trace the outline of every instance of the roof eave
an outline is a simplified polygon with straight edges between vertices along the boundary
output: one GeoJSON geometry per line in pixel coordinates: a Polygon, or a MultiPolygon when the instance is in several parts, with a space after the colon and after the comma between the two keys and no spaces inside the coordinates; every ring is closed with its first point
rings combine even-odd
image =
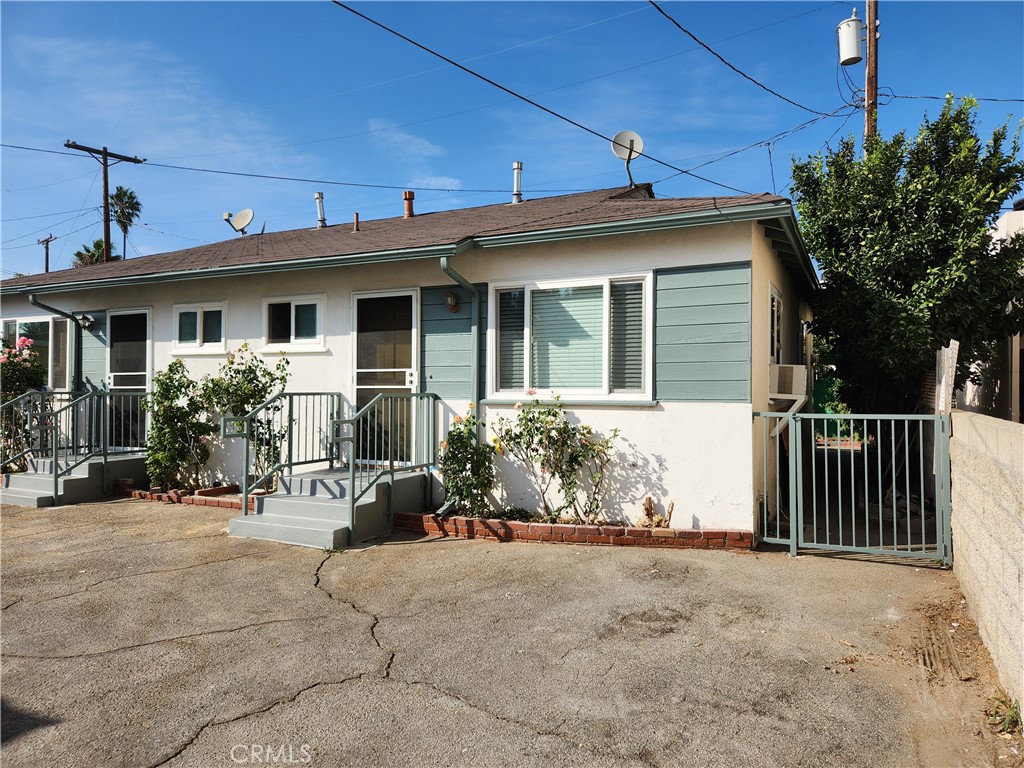
{"type": "Polygon", "coordinates": [[[8,288],[0,286],[0,293],[27,295],[34,294],[60,293],[103,288],[113,288],[178,281],[267,274],[299,270],[326,268],[341,266],[432,258],[451,255],[456,243],[425,247],[323,257],[314,257],[266,263],[246,264],[188,270],[170,271],[150,274],[87,280],[51,285],[31,285],[8,288]]]}
{"type": "Polygon", "coordinates": [[[792,208],[788,203],[772,202],[705,210],[674,213],[661,216],[637,218],[618,221],[602,222],[500,235],[477,235],[474,239],[478,247],[497,247],[515,245],[543,243],[599,236],[617,235],[723,223],[736,223],[762,219],[793,216],[792,208]]]}

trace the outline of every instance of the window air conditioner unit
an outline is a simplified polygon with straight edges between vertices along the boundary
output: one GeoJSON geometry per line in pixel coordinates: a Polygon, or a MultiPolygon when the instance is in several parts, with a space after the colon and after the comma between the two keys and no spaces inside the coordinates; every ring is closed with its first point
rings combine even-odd
{"type": "Polygon", "coordinates": [[[771,398],[778,396],[800,398],[805,397],[807,393],[807,370],[805,365],[792,365],[770,364],[769,375],[769,393],[771,398]]]}

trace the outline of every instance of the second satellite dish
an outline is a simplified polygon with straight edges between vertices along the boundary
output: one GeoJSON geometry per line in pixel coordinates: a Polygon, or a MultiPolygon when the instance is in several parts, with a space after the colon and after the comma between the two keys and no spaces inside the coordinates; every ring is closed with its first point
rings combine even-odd
{"type": "Polygon", "coordinates": [[[232,229],[244,236],[246,235],[245,229],[252,221],[254,217],[254,213],[252,209],[247,208],[240,211],[232,217],[232,213],[225,213],[223,217],[232,229]]]}
{"type": "Polygon", "coordinates": [[[624,130],[619,132],[613,137],[612,144],[613,151],[616,156],[628,162],[642,154],[643,148],[643,139],[636,133],[629,130],[624,130]]]}

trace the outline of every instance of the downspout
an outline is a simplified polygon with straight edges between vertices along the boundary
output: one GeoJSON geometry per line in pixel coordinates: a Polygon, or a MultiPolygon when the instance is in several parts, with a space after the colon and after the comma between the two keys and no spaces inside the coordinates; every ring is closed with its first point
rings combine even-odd
{"type": "Polygon", "coordinates": [[[72,375],[72,384],[70,388],[72,392],[78,392],[81,386],[82,340],[82,327],[79,319],[72,314],[40,302],[35,295],[30,293],[27,297],[28,302],[33,306],[60,316],[69,320],[74,328],[74,365],[72,375]]]}
{"type": "MultiPolygon", "coordinates": [[[[481,366],[479,336],[480,310],[480,294],[477,288],[451,266],[449,259],[475,247],[475,243],[470,237],[455,244],[451,256],[442,256],[440,260],[440,268],[445,274],[470,293],[472,297],[471,314],[471,337],[472,341],[471,376],[471,394],[472,400],[479,408],[480,394],[479,383],[481,366]]],[[[446,501],[436,513],[439,517],[443,517],[450,511],[453,501],[446,501]]],[[[478,426],[476,437],[478,445],[481,439],[478,426]]]]}

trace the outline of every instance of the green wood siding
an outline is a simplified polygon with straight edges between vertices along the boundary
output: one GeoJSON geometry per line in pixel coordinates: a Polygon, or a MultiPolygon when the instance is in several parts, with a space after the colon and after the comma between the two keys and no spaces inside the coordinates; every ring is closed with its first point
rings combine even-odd
{"type": "MultiPolygon", "coordinates": [[[[437,393],[441,398],[468,399],[475,397],[470,383],[473,360],[470,333],[471,328],[472,298],[468,291],[458,286],[441,286],[421,289],[421,391],[437,393]],[[459,298],[459,309],[456,314],[449,311],[444,298],[447,291],[453,291],[459,298]]],[[[486,371],[485,356],[487,317],[487,296],[486,285],[477,285],[480,295],[479,337],[480,359],[480,393],[484,392],[486,371]]]]}
{"type": "Polygon", "coordinates": [[[751,265],[743,263],[659,271],[655,280],[655,397],[661,401],[750,402],[751,308],[751,265]]]}
{"type": "Polygon", "coordinates": [[[105,312],[90,311],[86,313],[94,318],[94,323],[90,329],[82,331],[82,380],[84,388],[88,390],[102,389],[106,386],[107,363],[107,325],[105,312]]]}

